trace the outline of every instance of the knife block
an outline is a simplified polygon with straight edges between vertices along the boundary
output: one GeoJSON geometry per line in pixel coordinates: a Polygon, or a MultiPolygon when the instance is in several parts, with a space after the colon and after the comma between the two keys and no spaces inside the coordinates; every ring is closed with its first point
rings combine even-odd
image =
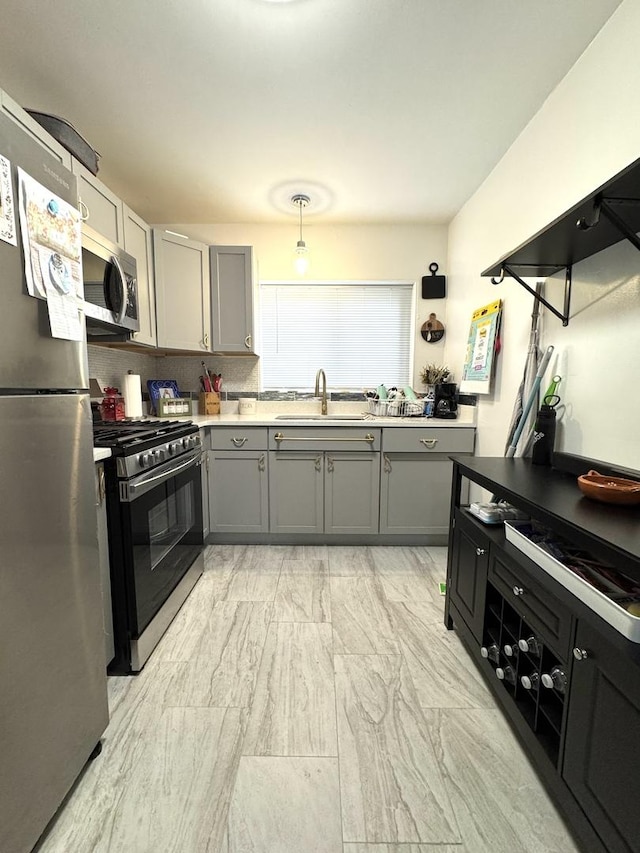
{"type": "Polygon", "coordinates": [[[204,415],[212,415],[220,413],[220,400],[218,392],[202,392],[199,396],[199,414],[204,415]]]}

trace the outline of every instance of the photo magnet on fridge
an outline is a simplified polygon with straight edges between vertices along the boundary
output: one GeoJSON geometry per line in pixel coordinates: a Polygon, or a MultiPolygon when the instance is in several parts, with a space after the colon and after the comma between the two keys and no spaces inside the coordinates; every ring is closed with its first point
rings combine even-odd
{"type": "Polygon", "coordinates": [[[431,275],[422,276],[422,298],[427,299],[444,298],[446,294],[446,277],[442,275],[437,275],[438,267],[438,263],[432,262],[429,266],[431,275]]]}

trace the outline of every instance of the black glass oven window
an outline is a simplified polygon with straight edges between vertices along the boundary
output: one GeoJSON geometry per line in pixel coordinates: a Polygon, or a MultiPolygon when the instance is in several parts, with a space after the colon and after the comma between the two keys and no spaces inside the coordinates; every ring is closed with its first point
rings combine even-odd
{"type": "Polygon", "coordinates": [[[203,539],[200,468],[194,467],[155,488],[129,504],[131,516],[131,553],[134,587],[131,605],[130,621],[134,636],[139,635],[164,603],[201,551],[203,539]]]}

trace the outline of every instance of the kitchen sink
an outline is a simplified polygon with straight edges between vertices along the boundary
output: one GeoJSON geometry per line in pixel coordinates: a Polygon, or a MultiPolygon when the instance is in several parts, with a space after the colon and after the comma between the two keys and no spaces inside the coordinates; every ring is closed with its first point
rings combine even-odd
{"type": "Polygon", "coordinates": [[[283,414],[281,415],[276,415],[274,420],[302,420],[325,421],[360,421],[369,419],[367,415],[359,414],[326,415],[318,414],[306,415],[308,414],[283,414]]]}

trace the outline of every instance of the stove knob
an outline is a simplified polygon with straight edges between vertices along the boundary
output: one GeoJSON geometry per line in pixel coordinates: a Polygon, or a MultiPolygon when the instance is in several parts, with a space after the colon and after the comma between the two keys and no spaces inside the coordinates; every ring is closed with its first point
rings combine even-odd
{"type": "Polygon", "coordinates": [[[171,443],[168,448],[169,456],[173,456],[178,453],[182,450],[182,446],[180,442],[176,441],[171,443]]]}
{"type": "Polygon", "coordinates": [[[151,467],[154,463],[154,453],[152,452],[141,454],[138,458],[138,462],[142,468],[146,468],[151,467]]]}
{"type": "Polygon", "coordinates": [[[156,461],[160,462],[165,461],[167,457],[167,453],[165,449],[166,448],[160,448],[155,451],[155,455],[156,461]]]}

